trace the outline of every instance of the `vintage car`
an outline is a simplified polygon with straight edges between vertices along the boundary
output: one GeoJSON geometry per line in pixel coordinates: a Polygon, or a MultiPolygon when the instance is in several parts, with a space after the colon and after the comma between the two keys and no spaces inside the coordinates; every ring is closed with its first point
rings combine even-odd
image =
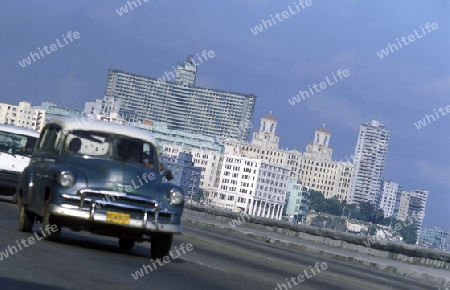
{"type": "Polygon", "coordinates": [[[28,164],[37,140],[39,136],[39,132],[33,130],[15,126],[12,125],[0,124],[0,195],[13,199],[15,202],[14,194],[15,194],[20,174],[28,164]]]}
{"type": "Polygon", "coordinates": [[[182,233],[181,218],[185,201],[182,189],[165,181],[171,178],[170,170],[161,173],[156,142],[150,132],[137,128],[104,121],[83,121],[67,118],[60,118],[49,121],[42,130],[30,163],[21,175],[17,189],[18,203],[20,210],[19,231],[30,232],[36,220],[40,222],[43,230],[56,226],[57,230],[48,233],[44,238],[51,240],[58,237],[63,226],[75,231],[85,230],[100,235],[118,237],[120,247],[125,250],[131,249],[136,242],[151,241],[151,258],[162,258],[167,255],[171,248],[173,234],[182,233]]]}

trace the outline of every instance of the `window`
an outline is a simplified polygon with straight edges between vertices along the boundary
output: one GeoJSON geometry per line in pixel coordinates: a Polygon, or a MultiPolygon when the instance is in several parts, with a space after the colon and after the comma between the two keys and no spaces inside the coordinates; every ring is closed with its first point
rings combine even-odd
{"type": "Polygon", "coordinates": [[[41,137],[37,146],[37,151],[52,153],[57,153],[61,148],[62,143],[61,140],[62,135],[61,130],[59,127],[55,126],[51,126],[46,128],[44,132],[41,133],[41,137]]]}

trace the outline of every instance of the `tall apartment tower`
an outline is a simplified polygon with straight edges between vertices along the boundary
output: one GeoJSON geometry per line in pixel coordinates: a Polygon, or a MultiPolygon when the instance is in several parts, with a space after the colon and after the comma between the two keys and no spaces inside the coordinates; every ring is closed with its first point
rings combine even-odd
{"type": "Polygon", "coordinates": [[[377,203],[386,158],[391,131],[387,129],[379,121],[373,120],[370,122],[361,124],[356,147],[355,150],[355,169],[352,182],[349,200],[349,203],[357,203],[367,201],[373,204],[377,203]]]}
{"type": "Polygon", "coordinates": [[[194,86],[195,82],[196,68],[189,60],[180,63],[176,70],[176,81],[168,82],[159,79],[137,75],[117,70],[110,69],[108,74],[105,95],[120,101],[120,108],[119,115],[126,120],[130,119],[137,122],[148,120],[167,123],[169,129],[201,134],[221,139],[230,138],[235,138],[242,141],[246,140],[250,130],[256,98],[254,94],[246,94],[194,86]]]}

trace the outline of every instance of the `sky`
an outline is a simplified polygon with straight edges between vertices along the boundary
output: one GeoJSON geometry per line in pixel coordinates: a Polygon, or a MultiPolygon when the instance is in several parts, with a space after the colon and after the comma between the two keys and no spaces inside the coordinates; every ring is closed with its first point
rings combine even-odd
{"type": "Polygon", "coordinates": [[[374,120],[379,121],[392,131],[383,177],[401,184],[405,190],[423,189],[429,191],[424,227],[438,226],[448,231],[450,226],[450,136],[447,132],[450,122],[445,108],[450,104],[450,1],[314,0],[302,3],[298,0],[245,0],[213,1],[201,0],[181,1],[135,0],[135,5],[123,0],[93,1],[88,0],[30,1],[0,1],[0,102],[16,104],[23,100],[38,105],[46,100],[63,107],[84,110],[84,102],[103,97],[108,69],[112,68],[145,76],[158,78],[190,54],[196,56],[204,51],[214,51],[214,56],[198,65],[196,85],[204,87],[257,95],[252,130],[259,128],[260,118],[271,113],[278,120],[277,131],[280,136],[280,147],[304,151],[308,142],[312,141],[315,131],[325,124],[330,133],[334,160],[348,159],[354,152],[360,124],[374,120]],[[310,88],[315,93],[297,103],[291,99],[310,88]],[[41,51],[42,55],[28,65],[22,60],[41,51]],[[340,79],[338,70],[348,72],[340,79]],[[327,79],[334,84],[327,85],[327,79]]]}

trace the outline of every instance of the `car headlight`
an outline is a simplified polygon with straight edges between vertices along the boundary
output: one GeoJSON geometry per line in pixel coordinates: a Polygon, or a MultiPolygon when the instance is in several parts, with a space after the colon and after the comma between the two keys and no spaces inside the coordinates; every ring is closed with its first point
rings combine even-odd
{"type": "Polygon", "coordinates": [[[65,188],[69,188],[73,186],[75,182],[75,177],[72,173],[67,171],[62,171],[58,179],[59,184],[63,187],[65,188]]]}
{"type": "Polygon", "coordinates": [[[173,205],[182,205],[184,202],[184,198],[183,194],[180,190],[176,189],[172,189],[169,194],[169,202],[173,205]]]}

